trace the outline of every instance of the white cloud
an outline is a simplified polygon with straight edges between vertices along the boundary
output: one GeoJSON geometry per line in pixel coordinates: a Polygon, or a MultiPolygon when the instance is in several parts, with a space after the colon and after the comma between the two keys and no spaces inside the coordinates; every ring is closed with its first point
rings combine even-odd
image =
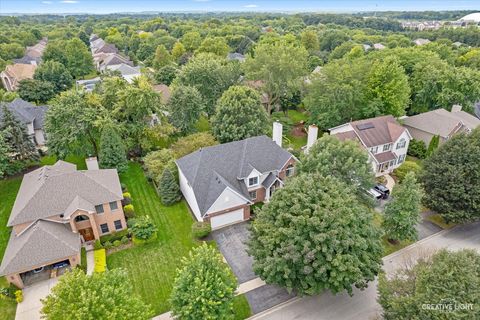
{"type": "Polygon", "coordinates": [[[243,7],[248,8],[256,8],[259,6],[255,4],[248,4],[250,5],[246,5],[243,7]]]}
{"type": "Polygon", "coordinates": [[[42,1],[42,4],[51,4],[54,2],[50,1],[42,1]]]}
{"type": "Polygon", "coordinates": [[[67,4],[74,4],[79,2],[75,0],[64,0],[59,2],[67,4]]]}

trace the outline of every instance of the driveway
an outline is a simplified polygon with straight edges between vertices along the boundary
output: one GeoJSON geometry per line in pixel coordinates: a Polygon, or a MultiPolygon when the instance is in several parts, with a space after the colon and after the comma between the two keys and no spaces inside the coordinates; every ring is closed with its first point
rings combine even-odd
{"type": "Polygon", "coordinates": [[[42,281],[41,281],[23,289],[23,294],[24,298],[23,302],[18,304],[15,319],[18,320],[40,320],[40,311],[42,307],[42,304],[40,300],[45,298],[50,293],[51,289],[55,286],[58,281],[58,278],[54,278],[42,281]]]}
{"type": "MultiPolygon", "coordinates": [[[[258,278],[253,271],[253,259],[246,253],[246,243],[249,238],[249,232],[248,230],[249,222],[244,222],[239,224],[235,224],[212,232],[212,237],[217,243],[219,249],[232,269],[238,280],[239,284],[258,278]]],[[[255,314],[271,308],[292,298],[294,295],[289,293],[284,289],[274,285],[265,285],[245,293],[245,295],[250,305],[252,312],[255,314]]]]}
{"type": "MultiPolygon", "coordinates": [[[[333,295],[327,292],[317,296],[300,298],[268,311],[253,317],[253,319],[271,320],[288,320],[292,319],[319,320],[368,320],[373,319],[380,314],[381,308],[376,301],[377,296],[376,281],[371,283],[367,289],[363,291],[354,289],[354,296],[351,297],[347,294],[333,295]]],[[[384,264],[383,268],[387,274],[391,274],[405,263],[409,261],[416,261],[417,257],[427,252],[442,248],[446,248],[450,250],[459,250],[465,248],[475,249],[480,252],[480,222],[467,225],[459,226],[452,229],[443,231],[409,246],[388,256],[383,259],[384,264]]]]}

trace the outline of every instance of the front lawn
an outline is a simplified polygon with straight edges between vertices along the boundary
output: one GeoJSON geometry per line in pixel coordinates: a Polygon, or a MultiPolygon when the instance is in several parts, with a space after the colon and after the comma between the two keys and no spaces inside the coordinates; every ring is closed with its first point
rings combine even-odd
{"type": "Polygon", "coordinates": [[[252,315],[251,309],[248,302],[244,294],[236,296],[233,300],[233,305],[235,317],[234,319],[237,320],[241,320],[246,319],[252,315]]]}
{"type": "MultiPolygon", "coordinates": [[[[384,252],[383,253],[384,257],[405,247],[413,243],[412,241],[401,241],[396,244],[393,244],[389,242],[386,235],[384,235],[381,239],[384,252]]],[[[382,227],[383,217],[380,213],[374,211],[373,216],[373,222],[376,226],[380,228],[382,227]]]]}
{"type": "Polygon", "coordinates": [[[137,216],[148,215],[152,218],[158,229],[158,239],[153,243],[142,246],[136,246],[129,249],[120,251],[107,256],[107,265],[109,269],[124,268],[127,272],[135,292],[141,296],[145,302],[151,305],[156,315],[166,312],[170,309],[168,301],[174,281],[176,268],[180,266],[182,256],[187,255],[191,248],[198,244],[191,236],[191,227],[193,220],[184,201],[169,207],[163,206],[153,186],[149,184],[140,165],[136,163],[130,163],[128,171],[121,175],[121,180],[127,187],[132,196],[135,210],[137,216]]]}

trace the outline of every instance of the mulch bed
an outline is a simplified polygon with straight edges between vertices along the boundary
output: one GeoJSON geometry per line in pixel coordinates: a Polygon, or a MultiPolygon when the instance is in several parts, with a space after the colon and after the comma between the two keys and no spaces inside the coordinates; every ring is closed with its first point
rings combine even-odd
{"type": "Polygon", "coordinates": [[[307,135],[305,128],[303,123],[298,123],[292,128],[291,132],[290,132],[292,136],[298,137],[302,137],[307,135]]]}

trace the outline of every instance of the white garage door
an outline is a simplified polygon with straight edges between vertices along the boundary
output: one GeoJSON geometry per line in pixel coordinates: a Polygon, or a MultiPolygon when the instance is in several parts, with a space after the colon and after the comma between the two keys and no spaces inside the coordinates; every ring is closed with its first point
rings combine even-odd
{"type": "Polygon", "coordinates": [[[239,209],[234,211],[233,211],[213,217],[210,220],[212,229],[217,229],[230,224],[243,221],[244,209],[239,209]]]}

